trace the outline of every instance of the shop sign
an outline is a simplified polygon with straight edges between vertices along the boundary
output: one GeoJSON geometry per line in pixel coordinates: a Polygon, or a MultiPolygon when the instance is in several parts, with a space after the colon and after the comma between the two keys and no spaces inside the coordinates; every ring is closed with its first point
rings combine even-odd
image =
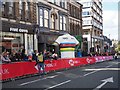
{"type": "Polygon", "coordinates": [[[28,33],[28,30],[26,29],[22,29],[14,28],[10,28],[10,32],[17,32],[24,33],[28,33]]]}

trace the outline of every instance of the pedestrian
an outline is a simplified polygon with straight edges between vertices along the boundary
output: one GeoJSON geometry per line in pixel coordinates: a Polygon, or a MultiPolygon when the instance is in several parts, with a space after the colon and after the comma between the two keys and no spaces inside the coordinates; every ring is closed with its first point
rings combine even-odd
{"type": "Polygon", "coordinates": [[[117,59],[117,54],[116,52],[114,56],[115,60],[117,59]]]}
{"type": "Polygon", "coordinates": [[[56,60],[58,59],[58,55],[54,52],[52,55],[52,58],[56,60]]]}
{"type": "Polygon", "coordinates": [[[5,51],[5,52],[2,53],[1,58],[2,63],[10,63],[11,61],[9,58],[9,54],[8,56],[9,53],[5,51]]]}
{"type": "Polygon", "coordinates": [[[38,55],[38,69],[40,74],[46,74],[45,71],[45,67],[44,60],[42,52],[41,51],[38,55]]]}
{"type": "Polygon", "coordinates": [[[38,51],[36,50],[35,49],[32,55],[32,60],[36,61],[35,67],[38,63],[38,51]]]}

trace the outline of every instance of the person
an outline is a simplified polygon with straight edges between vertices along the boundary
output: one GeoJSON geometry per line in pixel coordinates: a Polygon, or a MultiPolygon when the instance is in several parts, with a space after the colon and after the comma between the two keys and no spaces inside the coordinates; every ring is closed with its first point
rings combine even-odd
{"type": "Polygon", "coordinates": [[[52,58],[56,60],[58,59],[58,55],[54,52],[52,55],[52,58]]]}
{"type": "Polygon", "coordinates": [[[35,49],[32,55],[32,60],[36,61],[35,67],[38,63],[38,51],[36,50],[35,49]]]}
{"type": "Polygon", "coordinates": [[[40,74],[47,74],[45,72],[45,68],[43,55],[41,51],[38,55],[38,69],[40,74]]]}
{"type": "Polygon", "coordinates": [[[2,63],[10,63],[12,61],[9,59],[8,52],[7,53],[6,51],[2,53],[1,56],[2,63]]]}
{"type": "Polygon", "coordinates": [[[117,59],[117,54],[116,52],[114,56],[115,60],[117,59]]]}
{"type": "Polygon", "coordinates": [[[47,58],[47,53],[46,48],[43,53],[43,59],[46,60],[47,58]]]}
{"type": "Polygon", "coordinates": [[[21,55],[21,57],[23,61],[27,61],[28,59],[27,54],[26,56],[26,51],[27,50],[23,49],[21,55]]]}
{"type": "Polygon", "coordinates": [[[13,49],[10,55],[10,58],[12,62],[16,62],[16,51],[13,49]]]}

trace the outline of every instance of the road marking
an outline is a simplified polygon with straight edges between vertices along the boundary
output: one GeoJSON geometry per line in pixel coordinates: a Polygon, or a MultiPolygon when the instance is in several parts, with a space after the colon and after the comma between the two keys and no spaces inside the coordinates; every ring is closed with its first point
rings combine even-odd
{"type": "Polygon", "coordinates": [[[109,65],[107,66],[105,67],[107,68],[112,66],[114,65],[109,65]]]}
{"type": "Polygon", "coordinates": [[[100,81],[104,82],[98,86],[94,89],[92,90],[97,90],[103,87],[106,83],[110,82],[113,83],[114,81],[113,82],[113,77],[109,78],[108,78],[100,81]]]}
{"type": "Polygon", "coordinates": [[[51,89],[56,87],[67,83],[71,81],[72,80],[68,80],[66,81],[65,81],[61,83],[55,85],[47,88],[43,90],[46,90],[51,89]]]}
{"type": "MultiPolygon", "coordinates": [[[[92,72],[88,73],[87,74],[83,75],[83,77],[90,75],[91,74],[95,73],[101,70],[100,69],[94,71],[92,70],[92,72]]],[[[106,66],[105,68],[113,66],[113,65],[106,66]]],[[[86,70],[85,68],[84,70],[86,70]]],[[[117,63],[118,64],[118,63],[117,63]]],[[[114,65],[115,65],[115,64],[114,65]]]]}
{"type": "Polygon", "coordinates": [[[55,75],[53,76],[49,76],[45,78],[35,80],[23,83],[18,86],[21,86],[33,83],[39,81],[47,79],[51,79],[59,75],[55,75]]]}
{"type": "Polygon", "coordinates": [[[85,69],[85,71],[96,71],[100,70],[98,71],[109,70],[113,70],[111,71],[115,70],[114,71],[118,70],[116,71],[120,70],[120,68],[100,68],[98,69],[85,69]]]}
{"type": "Polygon", "coordinates": [[[60,74],[58,73],[64,73],[62,72],[56,72],[56,73],[60,74]]]}
{"type": "Polygon", "coordinates": [[[82,76],[87,76],[94,73],[98,71],[99,70],[88,73],[82,76]]]}

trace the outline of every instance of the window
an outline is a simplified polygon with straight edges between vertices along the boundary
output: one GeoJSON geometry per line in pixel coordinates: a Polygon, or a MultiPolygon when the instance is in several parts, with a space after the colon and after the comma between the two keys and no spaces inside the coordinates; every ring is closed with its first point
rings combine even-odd
{"type": "Polygon", "coordinates": [[[2,2],[2,12],[4,12],[5,8],[5,2],[2,2]]]}
{"type": "Polygon", "coordinates": [[[26,13],[26,19],[29,19],[30,17],[30,2],[28,1],[27,0],[25,9],[26,13]]]}
{"type": "Polygon", "coordinates": [[[60,30],[66,30],[66,17],[63,15],[61,15],[60,18],[60,30]]]}
{"type": "Polygon", "coordinates": [[[55,0],[47,0],[50,2],[56,4],[58,2],[55,0]]]}
{"type": "Polygon", "coordinates": [[[88,7],[92,6],[92,2],[84,2],[83,5],[83,7],[88,7]]]}
{"type": "Polygon", "coordinates": [[[39,22],[41,27],[43,27],[43,9],[41,9],[39,10],[40,16],[39,14],[40,21],[41,22],[39,22]]]}
{"type": "Polygon", "coordinates": [[[55,29],[55,14],[52,14],[51,18],[52,16],[51,20],[52,18],[51,28],[54,29],[55,29]]]}
{"type": "Polygon", "coordinates": [[[60,6],[63,8],[65,8],[65,0],[61,0],[60,2],[60,6]]]}
{"type": "Polygon", "coordinates": [[[92,23],[92,21],[90,20],[84,20],[83,23],[83,25],[91,25],[92,23]]]}
{"type": "Polygon", "coordinates": [[[13,2],[9,2],[9,14],[13,14],[13,2]]]}
{"type": "Polygon", "coordinates": [[[48,19],[49,21],[48,17],[49,19],[48,11],[46,10],[44,10],[44,27],[48,27],[48,19]]]}
{"type": "Polygon", "coordinates": [[[60,16],[60,30],[62,30],[62,23],[63,19],[62,21],[62,16],[60,16]]]}
{"type": "Polygon", "coordinates": [[[66,17],[64,15],[63,20],[63,30],[66,30],[66,17]]]}
{"type": "Polygon", "coordinates": [[[81,13],[83,14],[81,15],[86,16],[92,14],[88,11],[85,11],[81,13]]]}
{"type": "Polygon", "coordinates": [[[19,3],[19,11],[20,17],[22,17],[23,7],[22,1],[20,0],[19,3]]]}
{"type": "Polygon", "coordinates": [[[39,23],[40,27],[48,27],[49,25],[49,11],[47,9],[41,8],[39,10],[39,23]]]}

